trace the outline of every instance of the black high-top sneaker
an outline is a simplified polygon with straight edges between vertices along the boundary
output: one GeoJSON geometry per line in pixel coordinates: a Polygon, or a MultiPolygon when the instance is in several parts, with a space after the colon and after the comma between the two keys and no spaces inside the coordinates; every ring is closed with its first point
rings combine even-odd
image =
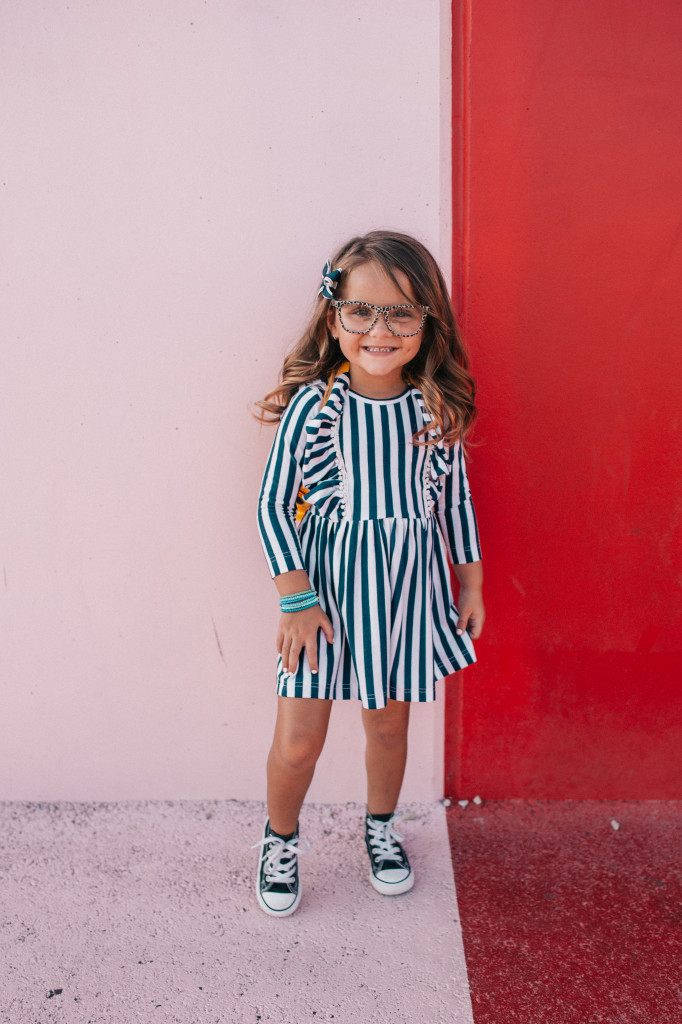
{"type": "Polygon", "coordinates": [[[298,854],[311,848],[308,842],[299,838],[298,827],[291,838],[286,839],[273,833],[268,820],[266,820],[263,839],[252,848],[261,847],[256,884],[256,893],[259,905],[264,912],[274,917],[285,917],[295,912],[301,899],[298,868],[298,854]]]}
{"type": "Polygon", "coordinates": [[[366,828],[365,839],[370,861],[370,882],[377,891],[385,895],[398,895],[411,889],[414,883],[414,876],[407,856],[399,840],[404,838],[393,829],[393,823],[400,817],[394,814],[386,821],[373,818],[368,813],[366,817],[366,828]]]}

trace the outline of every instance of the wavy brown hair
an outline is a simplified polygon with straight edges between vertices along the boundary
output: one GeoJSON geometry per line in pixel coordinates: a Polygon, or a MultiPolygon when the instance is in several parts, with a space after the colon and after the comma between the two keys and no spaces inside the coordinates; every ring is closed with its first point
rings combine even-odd
{"type": "MultiPolygon", "coordinates": [[[[374,231],[362,236],[354,237],[338,250],[331,261],[333,269],[342,271],[339,283],[342,289],[349,272],[361,265],[373,263],[381,267],[397,287],[403,291],[396,277],[396,270],[402,272],[410,282],[415,301],[430,308],[418,354],[401,369],[404,381],[420,390],[434,422],[418,431],[413,438],[413,443],[427,445],[434,442],[420,436],[435,427],[441,433],[446,446],[465,439],[476,418],[475,382],[468,369],[468,358],[456,322],[443,276],[433,257],[419,241],[405,234],[385,231],[374,231]]],[[[335,375],[346,359],[326,324],[330,301],[319,295],[311,321],[304,334],[285,358],[278,387],[254,404],[261,412],[251,414],[262,423],[275,425],[300,386],[321,378],[329,382],[323,400],[328,397],[335,375]]]]}

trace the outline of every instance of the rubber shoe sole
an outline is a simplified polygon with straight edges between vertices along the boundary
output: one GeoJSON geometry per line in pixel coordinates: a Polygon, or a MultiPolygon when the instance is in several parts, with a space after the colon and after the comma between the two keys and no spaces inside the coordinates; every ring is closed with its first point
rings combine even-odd
{"type": "MultiPolygon", "coordinates": [[[[256,882],[256,893],[258,904],[263,911],[270,916],[280,918],[289,916],[295,912],[299,906],[302,895],[300,881],[298,891],[291,906],[280,909],[275,909],[267,905],[260,891],[260,869],[258,875],[256,882]]],[[[272,898],[279,896],[284,896],[287,894],[271,893],[267,894],[272,898]]]]}
{"type": "Polygon", "coordinates": [[[414,874],[411,869],[408,875],[401,880],[393,882],[378,879],[370,867],[369,878],[370,882],[376,891],[384,895],[393,896],[401,894],[411,890],[414,884],[414,874]]]}

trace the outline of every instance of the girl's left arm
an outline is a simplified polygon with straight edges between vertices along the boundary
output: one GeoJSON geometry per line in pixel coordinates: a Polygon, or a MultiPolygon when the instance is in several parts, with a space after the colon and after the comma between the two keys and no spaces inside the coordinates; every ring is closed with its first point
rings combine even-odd
{"type": "Polygon", "coordinates": [[[483,574],[478,528],[461,446],[458,442],[455,446],[452,470],[445,478],[443,489],[436,508],[436,512],[460,588],[458,604],[459,616],[457,631],[461,634],[466,630],[474,640],[481,635],[485,618],[485,609],[482,596],[483,574]]]}
{"type": "Polygon", "coordinates": [[[460,590],[458,603],[459,617],[457,625],[457,631],[460,635],[466,630],[473,639],[477,639],[481,634],[486,616],[482,593],[483,576],[482,563],[479,559],[475,562],[454,565],[454,569],[460,584],[460,590]]]}

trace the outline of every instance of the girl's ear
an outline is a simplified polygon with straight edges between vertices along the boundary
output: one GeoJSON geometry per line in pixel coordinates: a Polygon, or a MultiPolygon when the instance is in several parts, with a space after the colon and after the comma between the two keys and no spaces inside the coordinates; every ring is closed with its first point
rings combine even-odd
{"type": "Polygon", "coordinates": [[[327,325],[328,329],[333,337],[335,337],[336,317],[336,310],[331,304],[327,312],[327,325]]]}

